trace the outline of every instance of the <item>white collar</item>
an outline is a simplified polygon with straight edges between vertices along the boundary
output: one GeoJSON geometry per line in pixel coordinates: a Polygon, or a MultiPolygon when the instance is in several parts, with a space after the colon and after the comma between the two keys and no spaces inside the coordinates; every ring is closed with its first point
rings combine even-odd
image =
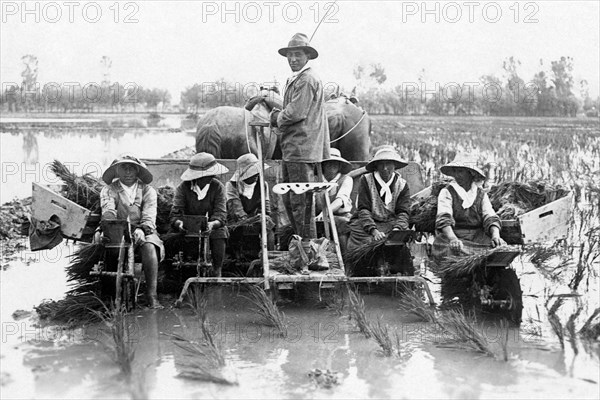
{"type": "Polygon", "coordinates": [[[202,200],[205,198],[210,187],[210,182],[205,185],[201,190],[194,180],[191,185],[191,189],[197,194],[197,198],[198,200],[202,200]]]}
{"type": "Polygon", "coordinates": [[[251,184],[247,184],[242,181],[239,181],[239,183],[238,187],[240,195],[241,195],[249,199],[253,198],[255,188],[258,181],[258,180],[251,184]]]}
{"type": "Polygon", "coordinates": [[[119,180],[119,183],[121,187],[125,193],[130,205],[133,205],[137,195],[138,183],[137,179],[134,184],[130,186],[126,186],[123,182],[119,180]]]}
{"type": "Polygon", "coordinates": [[[394,175],[393,173],[390,179],[390,180],[386,183],[381,176],[378,171],[374,171],[374,176],[376,180],[380,185],[381,187],[379,195],[384,197],[384,204],[387,206],[391,203],[392,199],[391,185],[394,179],[394,175]]]}
{"type": "Polygon", "coordinates": [[[467,209],[472,206],[477,196],[477,190],[478,186],[474,181],[468,191],[467,191],[461,186],[456,182],[454,181],[449,184],[454,188],[454,189],[460,198],[463,200],[462,205],[463,209],[467,209]]]}

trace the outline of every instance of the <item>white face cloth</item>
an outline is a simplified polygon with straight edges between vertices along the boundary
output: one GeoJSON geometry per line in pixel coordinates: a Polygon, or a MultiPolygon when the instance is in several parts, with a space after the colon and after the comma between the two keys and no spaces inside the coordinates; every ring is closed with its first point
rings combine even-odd
{"type": "Polygon", "coordinates": [[[462,205],[463,209],[467,209],[471,207],[476,199],[477,193],[477,185],[473,182],[470,189],[467,191],[461,186],[456,182],[452,182],[450,185],[452,186],[462,200],[462,205]]]}
{"type": "Polygon", "coordinates": [[[251,199],[254,193],[255,188],[256,184],[259,181],[256,181],[251,184],[247,184],[242,181],[239,181],[239,186],[238,184],[240,196],[241,195],[249,199],[251,199]]]}
{"type": "Polygon", "coordinates": [[[199,200],[203,200],[206,196],[210,187],[210,183],[206,184],[203,189],[200,189],[196,183],[197,182],[193,182],[191,186],[192,191],[194,191],[197,195],[197,199],[199,200]]]}
{"type": "Polygon", "coordinates": [[[387,206],[391,203],[392,199],[391,185],[393,181],[394,177],[393,173],[390,179],[386,184],[381,176],[378,171],[374,171],[374,176],[376,180],[381,186],[380,193],[379,193],[384,199],[384,204],[387,206]]]}
{"type": "Polygon", "coordinates": [[[133,185],[129,186],[127,186],[124,184],[119,180],[120,185],[124,191],[129,202],[130,206],[134,204],[136,198],[138,186],[138,182],[136,181],[133,185]]]}

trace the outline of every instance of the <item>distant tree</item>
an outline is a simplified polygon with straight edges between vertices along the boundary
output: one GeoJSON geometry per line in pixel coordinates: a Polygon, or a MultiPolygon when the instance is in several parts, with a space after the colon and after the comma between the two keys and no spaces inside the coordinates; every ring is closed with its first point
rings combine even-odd
{"type": "Polygon", "coordinates": [[[36,56],[31,54],[26,54],[21,59],[25,67],[21,74],[22,79],[21,90],[21,98],[26,111],[32,109],[39,99],[37,99],[37,95],[38,91],[36,85],[37,85],[38,69],[38,60],[36,56]]]}
{"type": "Polygon", "coordinates": [[[573,69],[573,58],[564,56],[560,58],[560,60],[551,62],[551,66],[553,74],[553,81],[556,93],[560,115],[565,116],[576,116],[579,103],[572,92],[574,85],[574,81],[572,73],[573,69]]]}
{"type": "Polygon", "coordinates": [[[369,76],[373,79],[380,85],[384,83],[387,79],[387,77],[385,73],[385,70],[380,63],[376,63],[378,64],[371,64],[371,68],[372,70],[369,76]]]}

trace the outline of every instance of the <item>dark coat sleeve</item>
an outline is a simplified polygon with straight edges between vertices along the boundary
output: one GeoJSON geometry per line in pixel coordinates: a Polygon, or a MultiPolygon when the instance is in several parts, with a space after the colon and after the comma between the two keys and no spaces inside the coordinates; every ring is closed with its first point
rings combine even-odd
{"type": "Polygon", "coordinates": [[[177,219],[181,219],[184,214],[185,210],[185,206],[186,202],[184,189],[185,182],[183,182],[176,188],[173,199],[173,203],[170,214],[170,221],[172,225],[177,219]]]}
{"type": "Polygon", "coordinates": [[[372,201],[367,181],[364,175],[360,178],[357,197],[357,215],[365,233],[370,234],[371,230],[377,226],[372,216],[371,210],[372,208],[372,201]]]}
{"type": "Polygon", "coordinates": [[[393,227],[403,230],[409,230],[409,222],[410,200],[410,191],[408,185],[409,184],[405,184],[403,189],[397,199],[395,207],[395,213],[397,217],[396,221],[394,223],[393,227]]]}

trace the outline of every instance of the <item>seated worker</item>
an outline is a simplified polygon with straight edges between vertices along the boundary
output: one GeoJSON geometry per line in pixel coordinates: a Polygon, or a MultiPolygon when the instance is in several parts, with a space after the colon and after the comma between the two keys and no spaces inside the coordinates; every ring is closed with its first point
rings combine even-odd
{"type": "MultiPolygon", "coordinates": [[[[250,217],[260,215],[261,211],[261,192],[259,183],[259,174],[261,166],[260,162],[254,154],[248,153],[239,157],[236,162],[236,170],[232,177],[225,185],[227,206],[227,221],[230,223],[238,223],[242,222],[250,217]]],[[[274,250],[274,234],[273,230],[274,224],[270,216],[271,211],[268,186],[265,181],[265,193],[267,232],[267,242],[268,250],[274,250]]],[[[236,229],[231,231],[230,243],[230,247],[237,247],[236,243],[238,243],[243,240],[242,233],[242,229],[236,229]]],[[[259,220],[251,225],[261,231],[261,221],[259,220]]],[[[265,169],[270,168],[266,164],[265,169]]]]}
{"type": "Polygon", "coordinates": [[[154,180],[146,165],[136,158],[130,155],[123,155],[113,161],[103,174],[102,179],[107,185],[102,190],[100,194],[102,214],[101,219],[104,220],[129,218],[131,226],[135,248],[140,253],[146,282],[146,296],[149,308],[162,308],[157,297],[157,281],[159,258],[165,257],[163,244],[156,232],[157,200],[157,191],[148,184],[154,180]]]}
{"type": "Polygon", "coordinates": [[[452,254],[472,255],[483,249],[481,245],[495,247],[506,243],[500,237],[501,221],[493,209],[487,193],[479,186],[486,178],[482,170],[477,167],[476,159],[467,155],[458,155],[454,161],[441,167],[439,171],[455,179],[446,187],[441,190],[438,196],[438,203],[436,219],[436,234],[433,246],[434,258],[439,262],[445,256],[452,254]]]}
{"type": "Polygon", "coordinates": [[[175,190],[170,216],[171,224],[174,230],[181,231],[185,229],[182,219],[183,215],[208,216],[207,230],[209,230],[210,246],[215,276],[220,277],[224,258],[228,232],[226,226],[226,201],[224,185],[214,177],[228,172],[228,168],[217,162],[212,154],[201,152],[191,158],[187,169],[181,176],[182,183],[175,190]]]}
{"type": "MultiPolygon", "coordinates": [[[[328,191],[330,202],[330,206],[333,212],[341,249],[343,253],[346,249],[349,232],[348,223],[350,220],[352,208],[351,194],[353,187],[353,179],[347,175],[352,169],[351,163],[341,157],[340,149],[330,148],[330,158],[322,160],[322,165],[324,182],[338,183],[336,187],[328,191]]],[[[323,195],[316,195],[316,221],[323,221],[323,213],[326,212],[323,195]]]]}
{"type": "MultiPolygon", "coordinates": [[[[349,224],[350,234],[348,241],[348,251],[353,251],[372,241],[385,239],[391,230],[409,230],[409,216],[410,198],[408,184],[400,175],[398,170],[408,165],[392,147],[384,147],[377,152],[369,163],[365,167],[368,173],[362,176],[359,182],[357,201],[357,208],[352,217],[349,224]]],[[[366,268],[371,266],[360,266],[366,268]]]]}

